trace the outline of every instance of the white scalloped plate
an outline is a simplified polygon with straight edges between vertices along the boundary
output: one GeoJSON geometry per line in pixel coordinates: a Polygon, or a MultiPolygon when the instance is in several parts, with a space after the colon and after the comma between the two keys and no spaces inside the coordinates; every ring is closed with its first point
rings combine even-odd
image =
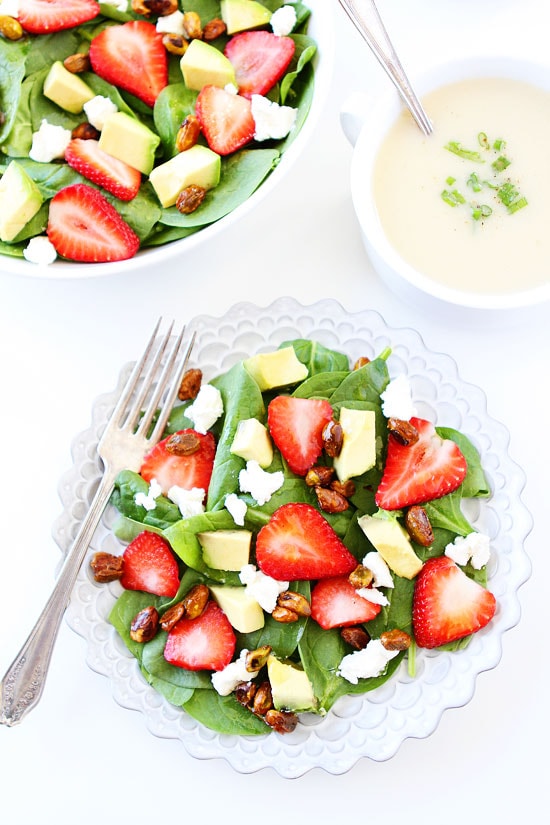
{"type": "MultiPolygon", "coordinates": [[[[530,575],[531,566],[523,546],[533,522],[520,497],[525,481],[523,472],[508,455],[509,434],[504,426],[488,416],[484,391],[461,380],[453,358],[427,350],[419,334],[411,329],[390,329],[375,310],[348,314],[339,303],[328,299],[306,307],[287,297],[264,308],[241,302],[221,317],[199,316],[186,326],[189,334],[197,331],[191,366],[201,366],[206,381],[250,354],[273,349],[284,340],[305,336],[347,353],[352,361],[363,354],[372,358],[389,345],[393,350],[388,362],[391,375],[408,374],[419,414],[441,425],[455,427],[469,436],[480,452],[492,492],[490,499],[475,502],[467,514],[478,530],[489,534],[493,553],[489,568],[490,587],[499,603],[495,619],[458,653],[418,650],[416,678],[409,678],[405,663],[384,686],[363,696],[342,697],[324,719],[305,714],[294,734],[244,737],[215,734],[166,701],[142,678],[137,664],[106,619],[120,589],[119,584],[99,585],[94,582],[87,563],[82,567],[66,616],[72,629],[87,640],[87,661],[90,667],[110,680],[115,700],[126,708],[141,711],[150,732],[159,737],[179,739],[189,754],[200,759],[225,758],[234,769],[245,774],[270,766],[284,777],[297,777],[318,766],[335,775],[347,771],[361,758],[383,761],[393,757],[406,737],[425,738],[435,731],[444,710],[465,705],[473,696],[477,675],[496,666],[501,658],[503,634],[518,623],[520,616],[518,590],[530,575]]],[[[61,481],[59,491],[64,510],[54,526],[54,538],[65,553],[93,496],[101,469],[95,446],[131,365],[125,365],[117,389],[94,402],[91,427],[76,438],[72,448],[74,465],[61,481]]],[[[115,513],[108,507],[89,552],[99,549],[120,553],[120,545],[109,529],[115,513]]]]}

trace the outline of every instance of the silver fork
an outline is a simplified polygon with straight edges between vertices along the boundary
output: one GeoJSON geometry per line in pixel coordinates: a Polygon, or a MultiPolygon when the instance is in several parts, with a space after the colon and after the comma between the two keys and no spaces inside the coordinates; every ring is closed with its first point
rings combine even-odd
{"type": "Polygon", "coordinates": [[[56,637],[77,576],[95,531],[112,492],[117,474],[125,468],[137,471],[146,452],[160,440],[176,397],[193,344],[192,339],[183,358],[179,360],[185,327],[172,343],[173,322],[155,348],[155,344],[162,319],[159,319],[143,354],[133,369],[98,444],[97,450],[104,466],[104,472],[88,512],[68,553],[52,593],[34,627],[0,683],[0,723],[9,726],[17,725],[39,701],[42,695],[56,637]],[[158,417],[153,426],[153,420],[159,410],[158,417]]]}

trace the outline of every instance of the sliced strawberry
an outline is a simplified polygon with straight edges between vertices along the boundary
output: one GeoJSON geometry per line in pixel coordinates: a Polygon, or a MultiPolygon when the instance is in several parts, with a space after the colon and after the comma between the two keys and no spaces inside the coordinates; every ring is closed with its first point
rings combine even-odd
{"type": "Polygon", "coordinates": [[[311,596],[311,617],[324,629],[350,626],[369,621],[375,617],[381,610],[380,605],[371,602],[359,595],[356,589],[349,581],[348,576],[339,576],[320,580],[313,589],[311,596]]]}
{"type": "Polygon", "coordinates": [[[19,0],[18,20],[25,31],[34,34],[47,34],[74,27],[93,19],[100,13],[100,5],[94,0],[19,0]]]}
{"type": "Polygon", "coordinates": [[[309,504],[292,502],[277,509],[269,521],[258,533],[256,545],[256,558],[258,566],[263,573],[281,581],[310,580],[349,574],[357,565],[357,561],[340,539],[320,512],[309,504]]]}
{"type": "Polygon", "coordinates": [[[144,531],[135,538],[125,549],[123,555],[123,574],[120,581],[124,588],[130,590],[138,590],[160,596],[166,596],[171,598],[176,595],[180,584],[178,564],[168,543],[158,534],[148,531],[144,531]]]}
{"type": "Polygon", "coordinates": [[[419,440],[405,447],[390,435],[388,442],[387,455],[382,479],[375,496],[377,506],[386,510],[400,509],[415,504],[423,503],[447,494],[457,489],[464,479],[467,471],[467,463],[458,446],[452,440],[440,438],[432,423],[424,419],[412,418],[411,423],[419,431],[419,440]]]}
{"type": "Polygon", "coordinates": [[[89,55],[93,70],[101,77],[116,86],[134,95],[152,108],[159,94],[168,82],[167,53],[162,41],[162,34],[158,32],[152,23],[141,20],[112,26],[106,28],[91,41],[89,55]]]}
{"type": "Polygon", "coordinates": [[[239,95],[234,94],[213,85],[205,85],[196,99],[195,112],[210,149],[220,155],[224,156],[236,151],[253,140],[255,131],[255,122],[252,114],[250,101],[239,95]]]}
{"type": "Polygon", "coordinates": [[[65,150],[65,160],[73,168],[85,177],[120,199],[126,201],[132,200],[138,193],[141,182],[141,173],[124,162],[108,154],[101,149],[97,140],[72,139],[65,150]]]}
{"type": "Polygon", "coordinates": [[[140,242],[138,237],[117,211],[98,190],[86,184],[74,184],[59,191],[50,201],[47,235],[59,255],[65,258],[81,262],[102,262],[123,260],[133,257],[139,248],[140,242]]]}
{"type": "Polygon", "coordinates": [[[224,612],[214,601],[210,600],[204,611],[199,617],[192,619],[183,618],[176,623],[168,635],[163,656],[169,663],[192,671],[203,670],[210,670],[219,671],[231,662],[235,651],[236,643],[236,637],[232,627],[224,612]]]}
{"type": "Polygon", "coordinates": [[[426,561],[415,582],[412,613],[414,634],[417,643],[420,647],[433,648],[465,637],[479,630],[488,624],[495,614],[496,602],[494,595],[480,584],[467,576],[453,560],[446,556],[439,556],[426,561]]]}
{"type": "Polygon", "coordinates": [[[180,454],[170,451],[170,440],[174,436],[169,436],[159,442],[145,455],[140,470],[141,477],[150,482],[154,477],[165,495],[173,485],[188,490],[198,488],[207,491],[209,485],[212,472],[216,448],[214,436],[210,433],[202,434],[190,429],[178,431],[177,436],[191,434],[198,442],[198,448],[193,452],[186,454],[180,454]]]}
{"type": "Polygon", "coordinates": [[[333,417],[333,409],[327,400],[279,395],[275,397],[268,405],[268,427],[273,440],[293,472],[304,476],[313,465],[323,449],[322,433],[325,426],[333,417]]]}
{"type": "Polygon", "coordinates": [[[228,41],[224,53],[234,67],[239,94],[249,98],[254,94],[264,95],[281,79],[291,62],[295,52],[295,44],[293,38],[286,36],[278,36],[270,32],[262,31],[249,31],[237,34],[228,41]]]}

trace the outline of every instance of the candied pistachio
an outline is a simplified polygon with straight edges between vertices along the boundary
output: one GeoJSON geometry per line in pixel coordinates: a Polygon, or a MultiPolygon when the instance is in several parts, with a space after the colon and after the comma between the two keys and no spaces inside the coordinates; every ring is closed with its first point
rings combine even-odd
{"type": "Polygon", "coordinates": [[[252,701],[252,705],[251,708],[256,715],[263,716],[273,707],[272,693],[270,683],[266,680],[258,686],[252,701]]]}
{"type": "Polygon", "coordinates": [[[11,41],[16,41],[23,38],[24,34],[23,28],[17,19],[9,15],[0,15],[0,35],[11,41]]]}
{"type": "Polygon", "coordinates": [[[405,527],[411,539],[422,546],[427,547],[433,543],[434,539],[434,533],[428,516],[425,509],[420,505],[413,505],[407,511],[405,515],[405,527]]]}
{"type": "Polygon", "coordinates": [[[196,433],[192,432],[182,432],[180,433],[175,433],[166,441],[166,450],[170,453],[177,456],[185,456],[190,455],[198,451],[200,447],[200,440],[196,433]]]}
{"type": "Polygon", "coordinates": [[[323,465],[314,465],[307,473],[305,477],[305,482],[308,486],[315,487],[313,486],[329,487],[334,478],[335,474],[334,468],[323,465]]]}
{"type": "Polygon", "coordinates": [[[266,664],[272,649],[270,645],[263,645],[255,650],[247,652],[245,660],[245,669],[251,673],[258,671],[266,664]]]}
{"type": "Polygon", "coordinates": [[[352,479],[348,479],[347,481],[343,482],[336,480],[332,481],[330,485],[331,489],[337,492],[346,498],[351,498],[355,494],[356,490],[355,484],[352,479]]]}
{"type": "Polygon", "coordinates": [[[105,552],[96,552],[92,557],[90,563],[94,576],[95,582],[104,583],[117,580],[121,578],[123,571],[123,557],[119,555],[115,555],[105,552]]]}
{"type": "Polygon", "coordinates": [[[419,438],[419,433],[415,426],[409,421],[390,417],[387,426],[390,434],[397,442],[403,446],[409,446],[417,442],[419,438]]]}
{"type": "Polygon", "coordinates": [[[320,508],[324,511],[331,514],[343,512],[349,508],[349,500],[343,495],[334,489],[316,486],[315,491],[320,508]]]}
{"type": "Polygon", "coordinates": [[[178,152],[186,151],[197,143],[201,129],[198,118],[194,114],[190,114],[185,117],[176,135],[175,145],[178,152]]]}
{"type": "Polygon", "coordinates": [[[70,72],[75,74],[90,71],[91,65],[89,55],[84,53],[76,53],[69,56],[63,60],[64,67],[70,72]]]}
{"type": "Polygon", "coordinates": [[[307,599],[301,594],[295,591],[287,590],[279,594],[277,600],[277,604],[278,606],[292,611],[299,616],[304,617],[311,615],[311,606],[307,599]]]}
{"type": "Polygon", "coordinates": [[[277,605],[272,612],[271,615],[274,620],[283,623],[293,623],[299,619],[299,615],[295,611],[283,606],[277,605]]]}
{"type": "Polygon", "coordinates": [[[370,586],[374,578],[373,573],[369,568],[361,564],[360,564],[349,574],[348,579],[354,588],[358,589],[370,586]]]}
{"type": "Polygon", "coordinates": [[[185,618],[191,619],[198,618],[204,611],[210,596],[209,588],[203,584],[198,584],[193,586],[182,600],[184,608],[185,618]]]}
{"type": "Polygon", "coordinates": [[[249,681],[245,682],[242,682],[238,684],[235,690],[235,698],[241,705],[248,708],[252,708],[254,698],[258,688],[257,684],[253,681],[249,681]]]}
{"type": "Polygon", "coordinates": [[[162,42],[167,52],[181,57],[186,51],[189,45],[188,41],[181,35],[176,33],[165,33],[162,38],[162,42]]]}
{"type": "Polygon", "coordinates": [[[202,370],[195,368],[191,368],[184,373],[178,392],[178,399],[182,401],[195,399],[201,387],[202,379],[202,370]]]}
{"type": "Polygon", "coordinates": [[[412,640],[410,635],[404,631],[397,628],[388,631],[384,631],[380,636],[380,640],[384,648],[391,651],[401,651],[409,648],[412,640]]]}
{"type": "Polygon", "coordinates": [[[150,641],[156,634],[159,622],[159,615],[157,610],[152,604],[138,612],[131,622],[130,631],[130,636],[133,641],[140,643],[144,643],[150,641]]]}
{"type": "Polygon", "coordinates": [[[296,729],[298,722],[298,718],[297,714],[293,712],[273,709],[269,709],[266,713],[264,718],[266,723],[274,730],[278,733],[283,734],[292,732],[296,729]]]}
{"type": "Polygon", "coordinates": [[[192,214],[201,205],[204,200],[206,193],[206,189],[195,184],[191,184],[179,192],[175,205],[179,212],[183,214],[192,214]]]}
{"type": "Polygon", "coordinates": [[[132,0],[131,6],[133,11],[138,14],[148,17],[153,15],[158,16],[164,16],[174,13],[178,8],[178,4],[177,0],[132,0]]]}
{"type": "Polygon", "coordinates": [[[208,41],[212,41],[226,33],[226,25],[222,19],[218,18],[214,18],[206,23],[202,31],[203,40],[208,41]]]}
{"type": "Polygon", "coordinates": [[[365,356],[360,356],[355,362],[353,368],[355,370],[357,370],[370,363],[371,359],[365,356]]]}
{"type": "Polygon", "coordinates": [[[356,650],[361,650],[365,648],[370,640],[370,636],[364,628],[360,626],[342,627],[340,634],[344,641],[356,650]]]}
{"type": "Polygon", "coordinates": [[[181,618],[183,618],[185,614],[185,607],[183,601],[180,601],[172,606],[167,610],[165,611],[160,620],[160,626],[162,630],[169,632],[181,618]]]}
{"type": "Polygon", "coordinates": [[[339,422],[338,422],[333,419],[324,426],[322,433],[323,448],[328,456],[333,457],[339,456],[343,445],[343,429],[339,422]]]}
{"type": "Polygon", "coordinates": [[[93,140],[98,140],[100,136],[100,132],[89,122],[83,122],[74,128],[71,133],[72,139],[93,140]]]}
{"type": "Polygon", "coordinates": [[[191,11],[187,12],[184,12],[183,17],[182,26],[189,40],[198,39],[202,39],[202,26],[200,17],[196,12],[191,11]]]}

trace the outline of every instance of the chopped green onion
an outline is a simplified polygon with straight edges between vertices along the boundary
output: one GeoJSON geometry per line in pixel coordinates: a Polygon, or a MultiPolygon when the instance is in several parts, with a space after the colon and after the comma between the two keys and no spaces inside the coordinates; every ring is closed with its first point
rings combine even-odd
{"type": "Polygon", "coordinates": [[[508,210],[509,214],[513,214],[523,207],[527,206],[527,199],[523,196],[508,206],[508,210]]]}
{"type": "Polygon", "coordinates": [[[451,186],[452,185],[456,182],[456,178],[449,176],[446,180],[447,185],[451,186]]]}
{"type": "Polygon", "coordinates": [[[506,145],[505,141],[501,139],[496,139],[493,144],[493,148],[498,152],[503,151],[506,145]]]}
{"type": "Polygon", "coordinates": [[[503,183],[498,189],[497,192],[498,197],[507,209],[510,215],[516,212],[527,205],[527,201],[525,197],[520,195],[519,191],[517,189],[511,182],[503,183]]]}
{"type": "Polygon", "coordinates": [[[485,149],[489,149],[490,147],[489,140],[488,142],[487,134],[481,131],[478,135],[478,141],[481,146],[485,149]]]}
{"type": "Polygon", "coordinates": [[[457,205],[465,203],[465,199],[456,189],[451,191],[449,190],[442,190],[441,195],[442,199],[448,204],[453,207],[456,207],[457,205]]]}
{"type": "Polygon", "coordinates": [[[451,141],[443,147],[449,151],[458,156],[471,161],[479,163],[484,163],[484,161],[481,157],[480,153],[477,151],[465,149],[458,141],[451,141]]]}
{"type": "Polygon", "coordinates": [[[479,192],[482,188],[482,184],[475,172],[472,172],[467,181],[467,185],[468,185],[472,188],[474,192],[479,192]]]}
{"type": "Polygon", "coordinates": [[[492,208],[485,204],[472,208],[472,216],[474,220],[478,220],[489,217],[492,213],[492,208]]]}
{"type": "Polygon", "coordinates": [[[492,164],[492,168],[496,170],[494,171],[500,172],[504,171],[512,162],[504,156],[500,155],[492,164]]]}

